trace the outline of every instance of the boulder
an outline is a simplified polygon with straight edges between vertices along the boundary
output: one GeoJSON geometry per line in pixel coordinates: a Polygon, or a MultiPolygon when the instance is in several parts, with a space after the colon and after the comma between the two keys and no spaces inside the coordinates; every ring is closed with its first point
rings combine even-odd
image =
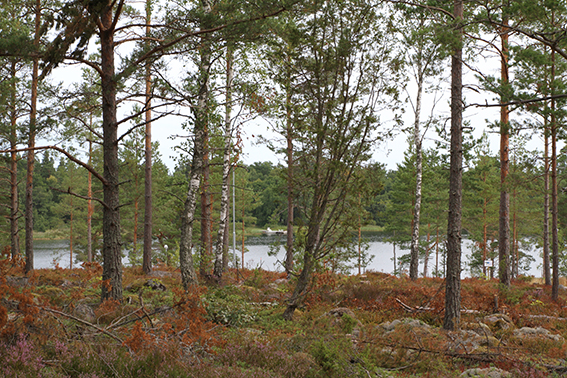
{"type": "Polygon", "coordinates": [[[512,330],[515,328],[513,321],[507,315],[503,314],[491,314],[493,315],[488,315],[484,317],[483,322],[484,323],[489,326],[492,331],[496,331],[503,330],[503,331],[512,330]]]}
{"type": "Polygon", "coordinates": [[[73,313],[73,315],[78,318],[88,322],[93,324],[96,320],[96,316],[93,309],[89,306],[85,304],[79,304],[74,308],[73,313]]]}
{"type": "Polygon", "coordinates": [[[522,328],[514,330],[513,335],[516,338],[520,339],[531,338],[529,339],[537,338],[546,339],[562,343],[566,340],[560,335],[553,334],[548,330],[544,328],[540,327],[533,328],[529,327],[522,327],[522,328]]]}
{"type": "Polygon", "coordinates": [[[490,368],[479,368],[469,369],[463,372],[459,377],[467,377],[488,378],[500,378],[511,377],[510,373],[504,370],[497,368],[492,367],[490,368]]]}
{"type": "Polygon", "coordinates": [[[430,333],[432,328],[432,327],[422,321],[418,319],[408,318],[401,319],[396,319],[391,322],[385,322],[378,325],[381,329],[388,333],[393,331],[400,326],[408,327],[414,331],[425,333],[430,333]]]}

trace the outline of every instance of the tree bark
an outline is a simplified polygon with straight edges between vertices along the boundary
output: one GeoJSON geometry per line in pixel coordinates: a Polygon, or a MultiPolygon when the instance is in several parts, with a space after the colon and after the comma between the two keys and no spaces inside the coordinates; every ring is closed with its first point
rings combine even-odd
{"type": "Polygon", "coordinates": [[[17,100],[16,77],[16,62],[12,61],[10,70],[11,72],[11,78],[13,81],[11,88],[10,121],[10,147],[11,151],[10,156],[10,228],[11,250],[11,257],[13,261],[20,253],[19,228],[18,221],[19,208],[18,189],[18,176],[17,178],[18,168],[17,164],[18,160],[18,156],[16,151],[18,139],[17,130],[17,100]]]}
{"type": "MultiPolygon", "coordinates": [[[[152,87],[151,72],[151,64],[147,60],[145,70],[145,104],[146,108],[145,115],[145,174],[144,197],[145,202],[144,219],[143,261],[142,266],[144,274],[150,274],[152,270],[152,237],[153,215],[152,192],[152,134],[151,129],[152,125],[151,96],[152,87]]],[[[146,0],[146,37],[150,38],[150,28],[152,0],[146,0]]]]}
{"type": "MultiPolygon", "coordinates": [[[[182,278],[182,283],[185,290],[188,290],[192,285],[197,283],[197,278],[193,263],[192,250],[192,239],[195,216],[196,201],[203,174],[206,137],[206,131],[208,120],[208,108],[209,86],[210,54],[209,48],[205,48],[200,49],[199,78],[199,90],[197,100],[197,104],[194,110],[195,117],[194,130],[194,144],[189,182],[189,186],[185,203],[184,213],[182,219],[182,225],[180,245],[180,267],[182,278]]],[[[210,12],[211,8],[210,4],[208,0],[202,0],[201,3],[205,12],[210,12]]]]}
{"type": "Polygon", "coordinates": [[[231,146],[231,117],[232,95],[233,67],[232,65],[233,59],[231,47],[227,47],[227,72],[226,95],[225,127],[224,134],[225,141],[224,145],[223,166],[222,177],[221,198],[220,219],[218,233],[215,248],[215,253],[214,276],[220,280],[224,270],[223,257],[225,249],[225,232],[226,234],[229,218],[229,185],[231,146]]]}
{"type": "MultiPolygon", "coordinates": [[[[445,312],[443,328],[447,330],[456,330],[460,328],[461,286],[460,276],[461,270],[461,219],[462,197],[462,114],[463,107],[462,102],[462,46],[455,48],[452,58],[451,73],[451,136],[450,159],[450,184],[448,221],[447,252],[446,286],[445,299],[445,312]]],[[[454,0],[454,16],[458,23],[455,30],[460,43],[462,36],[463,0],[454,0]]]]}
{"type": "Polygon", "coordinates": [[[549,212],[550,208],[549,187],[549,172],[550,168],[549,159],[549,131],[547,123],[547,115],[545,118],[544,141],[545,146],[544,147],[544,209],[543,232],[543,274],[546,285],[552,285],[549,256],[549,212]]]}
{"type": "MultiPolygon", "coordinates": [[[[92,199],[92,173],[88,170],[87,194],[88,198],[87,203],[87,259],[89,263],[93,261],[92,246],[92,218],[94,211],[94,207],[92,199]]],[[[92,136],[90,136],[89,143],[89,157],[88,161],[89,167],[92,163],[92,136]]],[[[92,125],[92,117],[91,119],[91,127],[92,125]]]]}
{"type": "MultiPolygon", "coordinates": [[[[500,134],[500,150],[501,178],[500,197],[499,220],[499,279],[502,284],[510,286],[510,248],[509,205],[510,199],[506,180],[509,172],[509,115],[507,106],[501,106],[500,134]]],[[[508,31],[507,26],[508,20],[504,17],[501,33],[502,48],[501,61],[501,80],[503,85],[508,84],[508,31]]],[[[501,97],[502,104],[506,102],[507,98],[501,97]]]]}
{"type": "Polygon", "coordinates": [[[415,111],[413,136],[415,148],[416,160],[416,179],[415,194],[414,215],[412,225],[412,232],[410,270],[410,279],[414,280],[418,279],[419,250],[419,238],[420,220],[422,193],[422,148],[420,128],[420,122],[421,102],[423,87],[423,77],[421,60],[418,60],[417,65],[418,78],[417,83],[418,84],[415,111]]]}
{"type": "MultiPolygon", "coordinates": [[[[113,299],[122,301],[122,282],[121,239],[119,189],[118,133],[116,106],[116,88],[114,58],[114,37],[113,2],[109,1],[103,10],[100,17],[101,67],[101,85],[102,89],[103,135],[104,181],[103,186],[104,209],[103,214],[103,249],[102,300],[113,299]]],[[[118,9],[115,17],[119,17],[120,9],[118,9]]]]}
{"type": "MultiPolygon", "coordinates": [[[[33,176],[35,160],[35,154],[34,150],[37,128],[37,105],[38,91],[39,69],[39,61],[37,57],[33,57],[30,108],[30,119],[28,141],[27,165],[26,184],[25,213],[25,243],[26,257],[25,272],[28,273],[34,269],[34,254],[33,231],[34,227],[33,210],[33,176]]],[[[39,49],[40,37],[41,9],[41,5],[40,0],[36,0],[35,5],[35,18],[34,45],[35,49],[39,49]]]]}
{"type": "Polygon", "coordinates": [[[291,75],[289,66],[289,62],[287,62],[288,66],[286,89],[286,140],[287,144],[286,148],[287,160],[287,222],[286,249],[285,270],[288,278],[290,278],[293,270],[294,260],[293,251],[293,247],[294,233],[293,235],[294,213],[293,172],[294,167],[293,152],[293,137],[292,132],[293,126],[291,118],[292,111],[291,106],[291,75]]]}

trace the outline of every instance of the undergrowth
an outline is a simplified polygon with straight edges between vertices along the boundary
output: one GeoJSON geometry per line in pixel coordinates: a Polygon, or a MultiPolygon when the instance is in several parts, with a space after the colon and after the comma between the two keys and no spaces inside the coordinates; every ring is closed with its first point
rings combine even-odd
{"type": "Polygon", "coordinates": [[[283,279],[284,275],[259,269],[227,272],[222,286],[204,285],[182,290],[179,273],[175,268],[160,265],[152,277],[145,277],[140,268],[125,268],[124,273],[124,301],[106,301],[100,304],[101,268],[98,264],[84,264],[82,268],[38,270],[25,277],[21,261],[11,261],[6,254],[0,261],[0,362],[0,377],[75,377],[80,378],[127,377],[380,377],[414,376],[455,377],[472,367],[499,367],[518,377],[539,377],[559,375],[565,371],[567,324],[564,314],[564,293],[556,303],[551,300],[549,287],[520,280],[503,289],[495,280],[466,279],[462,284],[463,324],[476,324],[496,312],[503,313],[514,328],[495,328],[498,323],[491,324],[492,343],[469,350],[457,342],[461,336],[442,331],[444,296],[444,281],[436,278],[413,281],[371,271],[363,276],[345,276],[322,271],[316,274],[302,307],[295,313],[294,321],[288,322],[281,317],[294,283],[283,279]],[[553,338],[515,339],[514,330],[522,327],[541,327],[549,331],[553,338]]]}

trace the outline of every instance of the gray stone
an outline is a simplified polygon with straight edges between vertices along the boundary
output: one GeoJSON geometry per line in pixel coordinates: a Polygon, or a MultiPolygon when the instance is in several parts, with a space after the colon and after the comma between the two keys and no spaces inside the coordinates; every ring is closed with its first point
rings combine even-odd
{"type": "Polygon", "coordinates": [[[78,318],[86,321],[90,323],[94,323],[96,320],[96,316],[93,309],[89,306],[85,304],[79,304],[77,305],[76,305],[73,311],[73,315],[78,318]]]}
{"type": "Polygon", "coordinates": [[[556,335],[551,333],[551,332],[544,328],[540,327],[533,328],[529,327],[522,327],[522,328],[514,330],[513,336],[520,339],[525,338],[540,338],[547,339],[559,342],[565,342],[564,338],[560,335],[556,335]]]}
{"type": "Polygon", "coordinates": [[[484,318],[483,322],[489,326],[493,330],[510,330],[515,328],[513,322],[507,315],[503,314],[491,314],[493,315],[488,315],[484,318]]]}
{"type": "Polygon", "coordinates": [[[492,367],[490,368],[476,368],[467,370],[462,373],[459,377],[467,377],[488,378],[500,378],[511,377],[511,373],[501,369],[492,367]]]}

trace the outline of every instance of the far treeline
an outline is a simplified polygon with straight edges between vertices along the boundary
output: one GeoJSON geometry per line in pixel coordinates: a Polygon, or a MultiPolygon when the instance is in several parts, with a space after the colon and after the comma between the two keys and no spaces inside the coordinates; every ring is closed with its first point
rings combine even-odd
{"type": "Polygon", "coordinates": [[[2,208],[7,221],[3,234],[8,258],[15,259],[25,252],[25,271],[33,271],[33,231],[67,227],[72,244],[83,252],[85,260],[102,261],[101,299],[122,299],[122,254],[126,248],[141,249],[139,260],[146,274],[158,258],[179,266],[186,291],[204,277],[220,284],[228,263],[230,197],[234,194],[236,219],[246,225],[287,225],[285,269],[296,284],[283,317],[290,320],[303,299],[316,269],[322,269],[322,262],[349,249],[357,229],[366,224],[381,225],[397,242],[409,245],[409,279],[431,274],[445,276],[445,329],[459,328],[462,233],[475,242],[477,273],[489,275],[484,262],[491,261],[504,288],[532,258],[525,252],[536,245],[543,255],[543,275],[557,300],[560,274],[564,268],[565,230],[564,156],[559,149],[565,139],[567,52],[567,5],[560,1],[429,1],[287,0],[271,1],[205,0],[190,2],[172,0],[131,2],[125,0],[3,1],[0,10],[0,135],[3,155],[2,208]],[[282,164],[241,164],[241,135],[248,123],[260,116],[278,137],[265,141],[281,158],[282,164]],[[398,169],[389,173],[370,157],[385,139],[406,132],[410,147],[398,169]],[[151,132],[164,134],[171,123],[183,123],[184,135],[178,135],[178,163],[174,172],[169,172],[156,154],[151,132]],[[490,151],[487,135],[476,132],[480,126],[500,136],[499,153],[490,151]],[[482,122],[468,117],[491,107],[499,110],[500,117],[482,122]],[[444,256],[434,272],[419,272],[420,262],[444,256]],[[158,241],[171,256],[152,256],[152,241],[158,241]],[[72,78],[65,74],[76,64],[82,67],[82,77],[72,78]],[[480,102],[467,101],[473,94],[480,102]]]}

